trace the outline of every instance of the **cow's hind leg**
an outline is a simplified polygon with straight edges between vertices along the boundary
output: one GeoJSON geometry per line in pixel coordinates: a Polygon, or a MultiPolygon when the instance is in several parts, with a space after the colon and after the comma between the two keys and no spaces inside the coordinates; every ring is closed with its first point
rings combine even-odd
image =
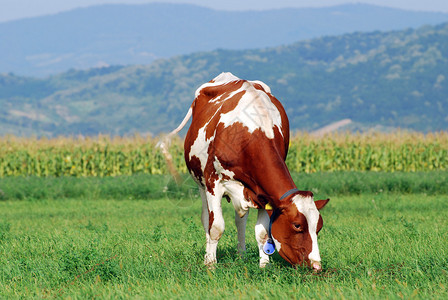
{"type": "Polygon", "coordinates": [[[237,228],[238,238],[238,244],[237,248],[240,255],[242,256],[246,253],[245,237],[246,225],[248,216],[249,208],[250,203],[244,198],[244,189],[243,185],[239,182],[235,181],[228,181],[223,184],[225,188],[225,194],[230,197],[235,210],[235,223],[237,228]]]}
{"type": "MultiPolygon", "coordinates": [[[[205,265],[210,266],[214,265],[217,261],[216,254],[218,242],[222,235],[224,231],[225,227],[223,216],[222,214],[221,201],[223,193],[219,191],[222,190],[219,187],[214,189],[214,195],[208,191],[202,191],[201,194],[203,203],[202,212],[202,222],[205,230],[206,236],[206,252],[204,262],[205,265]]],[[[218,183],[214,186],[217,187],[218,183]]]]}
{"type": "Polygon", "coordinates": [[[263,209],[259,209],[258,212],[257,222],[255,228],[255,235],[259,250],[260,261],[259,264],[261,268],[264,268],[269,262],[269,256],[263,252],[263,247],[268,237],[268,233],[269,221],[270,221],[268,213],[263,209]]]}
{"type": "Polygon", "coordinates": [[[237,228],[238,238],[238,246],[237,246],[239,254],[243,257],[246,252],[245,235],[247,219],[249,214],[248,212],[242,217],[241,218],[237,212],[235,212],[235,223],[237,228]]]}
{"type": "MultiPolygon", "coordinates": [[[[209,227],[209,213],[207,199],[205,189],[201,188],[199,189],[202,201],[202,208],[201,219],[205,233],[206,237],[206,254],[208,251],[210,238],[209,227]]],[[[205,264],[207,264],[207,253],[205,259],[205,264]]]]}

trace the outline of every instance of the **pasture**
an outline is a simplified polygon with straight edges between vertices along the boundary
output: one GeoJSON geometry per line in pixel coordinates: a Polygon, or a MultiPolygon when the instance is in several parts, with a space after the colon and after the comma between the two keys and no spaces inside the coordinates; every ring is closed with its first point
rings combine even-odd
{"type": "Polygon", "coordinates": [[[317,199],[331,197],[329,205],[321,212],[324,219],[324,226],[319,236],[324,271],[317,275],[305,268],[293,269],[276,254],[268,268],[258,269],[258,251],[253,233],[256,212],[251,210],[247,230],[247,255],[241,259],[236,252],[237,239],[232,205],[223,203],[226,231],[218,246],[218,264],[216,270],[209,270],[202,265],[205,251],[205,240],[200,218],[200,199],[194,192],[194,184],[187,177],[180,189],[174,186],[167,175],[144,175],[76,178],[72,177],[6,177],[0,179],[0,298],[143,298],[274,298],[337,298],[446,299],[448,295],[448,171],[433,171],[412,173],[358,172],[339,172],[304,174],[293,173],[295,181],[300,188],[313,190],[317,199]]]}

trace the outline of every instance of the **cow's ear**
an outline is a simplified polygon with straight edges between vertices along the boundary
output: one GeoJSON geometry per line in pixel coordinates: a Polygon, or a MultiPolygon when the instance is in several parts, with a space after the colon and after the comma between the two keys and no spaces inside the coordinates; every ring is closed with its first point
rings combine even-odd
{"type": "Polygon", "coordinates": [[[325,199],[327,200],[319,200],[315,201],[316,208],[319,210],[320,210],[328,203],[330,199],[325,199]]]}

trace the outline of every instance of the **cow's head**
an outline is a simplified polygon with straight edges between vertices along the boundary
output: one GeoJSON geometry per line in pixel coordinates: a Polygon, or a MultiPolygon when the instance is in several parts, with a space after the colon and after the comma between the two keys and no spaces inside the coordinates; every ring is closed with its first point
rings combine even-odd
{"type": "Polygon", "coordinates": [[[328,203],[329,199],[325,200],[314,201],[311,191],[306,193],[297,195],[290,200],[284,201],[277,207],[277,211],[275,212],[271,230],[271,234],[278,252],[284,259],[293,265],[307,265],[317,272],[321,270],[321,260],[317,240],[317,235],[323,225],[323,220],[318,211],[328,203]]]}

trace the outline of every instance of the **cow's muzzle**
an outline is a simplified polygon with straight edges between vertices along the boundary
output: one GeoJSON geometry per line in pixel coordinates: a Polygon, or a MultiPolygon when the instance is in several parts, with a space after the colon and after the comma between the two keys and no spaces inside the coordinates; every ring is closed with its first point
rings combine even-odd
{"type": "Polygon", "coordinates": [[[322,271],[322,269],[321,262],[319,261],[311,261],[313,260],[310,261],[311,267],[315,273],[318,273],[322,271]]]}

